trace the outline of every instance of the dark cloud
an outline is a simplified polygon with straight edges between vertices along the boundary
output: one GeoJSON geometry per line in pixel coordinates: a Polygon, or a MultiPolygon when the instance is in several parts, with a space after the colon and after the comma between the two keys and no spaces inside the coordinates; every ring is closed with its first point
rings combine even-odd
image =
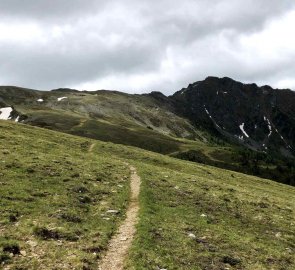
{"type": "Polygon", "coordinates": [[[174,1],[170,0],[144,1],[127,0],[123,1],[77,0],[26,1],[8,0],[0,2],[0,84],[11,84],[42,89],[48,89],[68,86],[82,88],[88,87],[92,89],[109,88],[134,92],[153,90],[160,90],[170,93],[190,83],[210,75],[228,76],[245,81],[252,81],[288,87],[295,87],[295,81],[291,79],[295,71],[292,61],[295,53],[295,41],[290,32],[293,20],[294,1],[260,0],[190,0],[174,1]]]}

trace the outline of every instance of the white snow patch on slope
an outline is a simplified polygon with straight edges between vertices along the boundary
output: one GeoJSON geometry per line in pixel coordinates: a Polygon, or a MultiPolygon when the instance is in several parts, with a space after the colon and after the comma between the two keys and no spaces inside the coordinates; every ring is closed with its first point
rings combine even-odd
{"type": "Polygon", "coordinates": [[[206,108],[205,106],[205,110],[209,117],[212,119],[211,115],[210,114],[206,108]]]}
{"type": "Polygon", "coordinates": [[[270,122],[269,119],[264,116],[264,120],[266,121],[268,125],[269,131],[268,137],[270,137],[272,133],[272,127],[270,122]]]}
{"type": "Polygon", "coordinates": [[[44,102],[44,100],[42,99],[38,99],[37,102],[44,102]]]}
{"type": "Polygon", "coordinates": [[[60,101],[64,99],[67,99],[67,97],[61,97],[56,99],[58,100],[56,101],[60,101]]]}
{"type": "Polygon", "coordinates": [[[293,148],[289,145],[288,144],[284,137],[280,134],[277,128],[275,128],[275,130],[280,137],[286,145],[288,149],[289,148],[291,149],[293,148]]]}
{"type": "Polygon", "coordinates": [[[17,119],[16,117],[15,122],[19,122],[19,116],[17,116],[17,119]]]}
{"type": "Polygon", "coordinates": [[[206,108],[204,104],[204,108],[206,112],[215,125],[219,128],[221,128],[215,121],[212,117],[209,112],[206,108]]]}
{"type": "Polygon", "coordinates": [[[1,112],[0,117],[1,120],[6,120],[10,119],[10,115],[13,110],[11,107],[7,107],[3,108],[0,108],[0,114],[1,112]]]}
{"type": "Polygon", "coordinates": [[[244,123],[242,123],[239,127],[240,129],[247,138],[249,138],[249,136],[244,129],[244,123]]]}

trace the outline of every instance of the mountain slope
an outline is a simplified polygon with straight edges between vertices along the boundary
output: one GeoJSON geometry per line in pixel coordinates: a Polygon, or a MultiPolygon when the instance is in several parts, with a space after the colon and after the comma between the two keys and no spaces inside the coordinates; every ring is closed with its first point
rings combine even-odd
{"type": "MultiPolygon", "coordinates": [[[[277,90],[267,86],[259,87],[255,84],[243,84],[228,78],[207,77],[207,79],[192,84],[171,96],[167,97],[159,92],[141,95],[133,95],[112,91],[81,92],[69,89],[59,89],[49,92],[44,92],[12,87],[0,87],[0,106],[7,107],[14,106],[14,111],[11,118],[15,120],[20,113],[18,120],[23,120],[27,123],[48,127],[70,132],[82,133],[82,135],[106,140],[103,135],[95,134],[89,127],[84,133],[83,125],[89,120],[94,120],[91,125],[97,126],[98,130],[104,130],[121,127],[128,134],[132,134],[137,128],[141,135],[145,132],[152,138],[159,135],[163,139],[162,135],[201,141],[206,141],[206,133],[219,134],[233,142],[240,144],[255,150],[276,153],[286,156],[294,156],[295,142],[295,93],[290,90],[277,90]],[[206,131],[204,135],[200,130],[206,131]],[[57,121],[60,116],[61,121],[57,121]]],[[[120,130],[108,133],[119,134],[120,130]]],[[[117,138],[110,138],[111,141],[117,138]]]]}
{"type": "Polygon", "coordinates": [[[149,94],[137,95],[126,94],[115,91],[97,91],[91,92],[68,89],[58,89],[47,92],[15,87],[0,87],[0,106],[8,112],[12,111],[10,115],[11,120],[95,139],[139,147],[148,150],[173,156],[179,158],[260,176],[293,185],[295,184],[294,174],[295,170],[294,150],[295,126],[295,93],[289,90],[275,90],[268,86],[260,87],[254,84],[243,84],[228,78],[209,77],[203,81],[197,82],[168,97],[159,92],[153,92],[149,94]]]}
{"type": "Polygon", "coordinates": [[[124,162],[134,165],[142,180],[140,198],[140,219],[135,241],[131,249],[129,258],[126,262],[126,269],[287,269],[294,269],[294,214],[295,208],[294,201],[289,199],[295,196],[295,188],[259,178],[177,159],[136,148],[97,141],[5,121],[0,121],[1,134],[0,139],[1,148],[0,155],[1,176],[0,251],[3,269],[97,269],[97,265],[109,239],[124,216],[128,194],[129,171],[124,162]],[[108,213],[108,210],[121,210],[118,214],[108,213]]]}
{"type": "Polygon", "coordinates": [[[229,78],[224,78],[208,77],[206,80],[194,83],[176,93],[171,97],[176,103],[175,107],[177,108],[179,113],[191,121],[195,126],[206,127],[217,131],[229,139],[255,150],[279,153],[288,156],[294,155],[295,143],[295,93],[290,90],[275,90],[268,86],[259,87],[255,84],[243,84],[235,81],[229,78]]]}
{"type": "Polygon", "coordinates": [[[14,107],[12,118],[14,121],[19,116],[18,121],[22,121],[29,124],[101,140],[137,146],[150,150],[163,153],[169,153],[178,151],[182,143],[176,138],[200,138],[201,134],[186,120],[177,116],[168,109],[170,105],[161,102],[149,95],[130,95],[113,91],[81,92],[68,89],[60,89],[48,92],[44,92],[12,87],[2,87],[0,90],[0,107],[14,107]]]}

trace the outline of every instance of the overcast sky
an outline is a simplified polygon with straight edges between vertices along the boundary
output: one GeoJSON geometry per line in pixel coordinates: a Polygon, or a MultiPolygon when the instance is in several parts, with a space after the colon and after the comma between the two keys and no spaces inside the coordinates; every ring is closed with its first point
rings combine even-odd
{"type": "Polygon", "coordinates": [[[62,87],[93,90],[98,89],[114,89],[132,93],[159,91],[169,94],[196,81],[202,80],[208,76],[227,76],[243,82],[255,82],[260,85],[267,84],[276,87],[295,89],[295,0],[289,0],[152,0],[25,0],[0,0],[0,85],[14,85],[45,90],[62,87]]]}

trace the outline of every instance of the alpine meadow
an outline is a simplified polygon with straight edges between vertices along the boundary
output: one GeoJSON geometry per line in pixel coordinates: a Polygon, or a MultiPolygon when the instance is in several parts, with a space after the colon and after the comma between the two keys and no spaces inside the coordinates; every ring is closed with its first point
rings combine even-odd
{"type": "Polygon", "coordinates": [[[295,1],[237,0],[184,0],[180,2],[164,0],[136,1],[71,0],[34,1],[2,0],[0,4],[0,248],[0,269],[7,270],[295,270],[295,89],[294,49],[295,1]]]}

